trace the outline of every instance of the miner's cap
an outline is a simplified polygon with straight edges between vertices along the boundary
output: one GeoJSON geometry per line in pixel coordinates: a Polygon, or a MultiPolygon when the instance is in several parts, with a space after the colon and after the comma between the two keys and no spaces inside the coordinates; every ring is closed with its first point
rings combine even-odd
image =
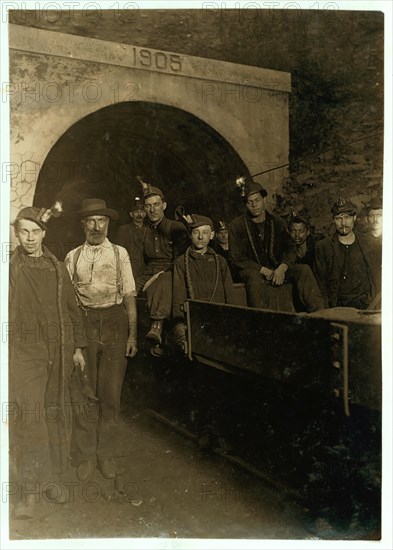
{"type": "Polygon", "coordinates": [[[296,211],[292,211],[290,217],[288,221],[288,227],[289,227],[294,223],[302,223],[308,227],[310,226],[310,220],[307,216],[296,211]]]}
{"type": "Polygon", "coordinates": [[[351,215],[355,215],[356,213],[356,208],[352,202],[348,199],[343,199],[339,198],[333,205],[331,209],[332,215],[335,216],[343,213],[347,213],[351,215]]]}
{"type": "Polygon", "coordinates": [[[36,207],[31,206],[29,207],[25,207],[20,210],[17,215],[15,219],[11,224],[11,225],[15,226],[19,220],[23,220],[24,219],[32,221],[36,223],[41,229],[46,230],[47,228],[46,224],[40,219],[42,213],[44,209],[36,207]]]}
{"type": "Polygon", "coordinates": [[[226,222],[221,220],[219,220],[217,224],[216,231],[217,233],[224,230],[228,230],[228,226],[226,222]]]}
{"type": "Polygon", "coordinates": [[[144,199],[145,199],[152,196],[158,196],[163,200],[161,201],[165,201],[164,195],[162,191],[157,187],[153,186],[149,186],[149,188],[146,192],[144,191],[143,195],[144,199]]]}
{"type": "Polygon", "coordinates": [[[260,193],[263,198],[267,196],[267,192],[265,188],[259,183],[253,180],[249,181],[246,181],[244,188],[244,196],[242,197],[245,202],[251,194],[260,193]]]}
{"type": "Polygon", "coordinates": [[[213,223],[211,219],[209,217],[197,214],[192,214],[191,216],[190,214],[191,221],[187,222],[187,224],[190,230],[206,225],[211,227],[212,231],[213,229],[213,223]]]}
{"type": "Polygon", "coordinates": [[[130,207],[129,211],[132,212],[137,211],[135,210],[140,210],[144,211],[142,201],[140,198],[141,197],[135,197],[131,206],[130,207]]]}
{"type": "Polygon", "coordinates": [[[369,204],[367,204],[366,209],[367,213],[371,211],[369,210],[382,210],[383,208],[382,203],[382,199],[380,198],[375,198],[371,200],[369,204]]]}

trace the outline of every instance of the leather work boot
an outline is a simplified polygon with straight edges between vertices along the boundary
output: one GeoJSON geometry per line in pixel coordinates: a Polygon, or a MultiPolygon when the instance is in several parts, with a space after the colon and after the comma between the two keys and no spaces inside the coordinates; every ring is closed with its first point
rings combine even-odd
{"type": "Polygon", "coordinates": [[[19,500],[14,507],[11,515],[13,519],[30,519],[34,517],[35,495],[31,494],[26,494],[24,500],[19,500]]]}
{"type": "Polygon", "coordinates": [[[101,472],[104,477],[108,479],[112,479],[116,477],[117,473],[117,468],[115,463],[113,459],[112,458],[104,460],[100,461],[99,461],[98,465],[101,472]]]}
{"type": "Polygon", "coordinates": [[[77,468],[77,476],[80,481],[84,481],[91,478],[93,476],[95,469],[95,465],[92,461],[88,460],[85,460],[80,463],[77,468]]]}
{"type": "Polygon", "coordinates": [[[63,504],[66,502],[65,489],[66,488],[62,488],[61,484],[56,482],[51,482],[45,490],[45,495],[48,502],[56,504],[63,504]]]}
{"type": "Polygon", "coordinates": [[[151,340],[161,345],[162,341],[162,340],[161,336],[163,327],[163,320],[154,320],[149,331],[146,336],[146,338],[151,340]]]}
{"type": "Polygon", "coordinates": [[[154,345],[150,350],[151,354],[155,357],[161,358],[162,357],[167,357],[171,355],[170,352],[170,350],[168,348],[159,346],[160,345],[154,345]]]}

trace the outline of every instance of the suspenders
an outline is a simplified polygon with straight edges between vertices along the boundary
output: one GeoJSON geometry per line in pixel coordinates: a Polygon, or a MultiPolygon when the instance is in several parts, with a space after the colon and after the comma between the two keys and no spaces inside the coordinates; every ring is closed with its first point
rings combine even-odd
{"type": "MultiPolygon", "coordinates": [[[[120,269],[120,264],[119,249],[115,244],[111,243],[114,252],[116,265],[116,286],[118,295],[122,297],[123,295],[123,288],[120,269]]],[[[78,280],[77,275],[77,263],[79,259],[83,246],[83,244],[76,249],[74,254],[73,269],[72,283],[75,291],[78,303],[82,308],[83,306],[80,301],[78,292],[77,283],[78,280]]]]}

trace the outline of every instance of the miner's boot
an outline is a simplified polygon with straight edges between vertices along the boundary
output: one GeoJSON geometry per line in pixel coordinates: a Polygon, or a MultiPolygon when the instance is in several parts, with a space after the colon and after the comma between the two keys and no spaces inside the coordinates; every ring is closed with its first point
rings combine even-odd
{"type": "Polygon", "coordinates": [[[162,344],[162,338],[161,338],[163,326],[163,320],[153,320],[151,327],[149,331],[146,336],[146,338],[153,341],[158,344],[162,344]]]}

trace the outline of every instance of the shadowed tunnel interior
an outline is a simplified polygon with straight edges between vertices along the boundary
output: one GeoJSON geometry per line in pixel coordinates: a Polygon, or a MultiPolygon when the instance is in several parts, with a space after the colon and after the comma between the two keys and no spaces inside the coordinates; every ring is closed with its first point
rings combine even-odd
{"type": "Polygon", "coordinates": [[[118,222],[110,224],[109,238],[113,238],[119,225],[129,222],[128,210],[135,196],[141,196],[141,187],[137,179],[138,174],[145,181],[161,188],[165,194],[168,205],[166,216],[173,217],[176,206],[182,204],[188,212],[208,214],[216,221],[220,219],[230,220],[240,210],[239,199],[234,184],[237,175],[250,175],[245,165],[231,145],[211,127],[193,115],[178,108],[160,104],[144,102],[124,102],[101,109],[75,123],[55,144],[46,158],[39,175],[34,200],[34,206],[50,206],[56,199],[63,202],[64,214],[59,218],[50,220],[45,244],[62,260],[69,250],[82,242],[84,238],[79,220],[75,214],[84,198],[98,197],[105,199],[108,205],[118,211],[120,218],[118,222]]]}

